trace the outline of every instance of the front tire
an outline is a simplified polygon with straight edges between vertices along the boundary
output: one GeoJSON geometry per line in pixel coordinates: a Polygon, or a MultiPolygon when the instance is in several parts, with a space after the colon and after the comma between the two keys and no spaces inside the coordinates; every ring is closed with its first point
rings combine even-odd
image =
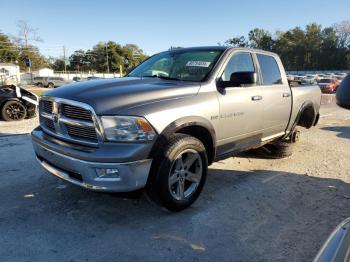
{"type": "Polygon", "coordinates": [[[190,206],[198,197],[201,192],[206,180],[208,165],[207,154],[204,146],[201,141],[191,136],[180,134],[175,134],[168,142],[160,152],[154,159],[151,169],[150,180],[147,186],[147,192],[153,201],[171,211],[180,211],[190,206]]]}
{"type": "Polygon", "coordinates": [[[9,101],[5,103],[1,110],[1,115],[3,120],[8,121],[17,121],[22,120],[26,117],[27,113],[26,107],[21,103],[17,101],[9,101]]]}

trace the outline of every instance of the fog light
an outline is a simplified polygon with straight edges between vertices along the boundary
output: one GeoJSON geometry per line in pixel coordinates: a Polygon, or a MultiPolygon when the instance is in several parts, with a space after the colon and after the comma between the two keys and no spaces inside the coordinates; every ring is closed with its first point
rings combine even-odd
{"type": "Polygon", "coordinates": [[[105,168],[107,169],[101,168],[96,168],[97,179],[96,177],[95,180],[98,181],[117,181],[121,180],[119,174],[119,170],[115,168],[105,168]]]}

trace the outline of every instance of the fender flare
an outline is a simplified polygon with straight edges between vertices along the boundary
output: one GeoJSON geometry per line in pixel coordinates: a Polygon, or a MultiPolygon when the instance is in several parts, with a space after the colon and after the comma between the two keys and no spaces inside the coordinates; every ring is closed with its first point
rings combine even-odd
{"type": "Polygon", "coordinates": [[[3,106],[6,102],[11,101],[16,101],[20,103],[25,106],[26,106],[21,99],[15,97],[11,97],[13,98],[9,98],[4,100],[0,103],[0,108],[1,110],[3,106]]]}
{"type": "Polygon", "coordinates": [[[307,101],[304,102],[300,108],[293,124],[291,130],[294,130],[295,128],[298,124],[303,114],[308,108],[312,108],[313,114],[313,116],[312,123],[306,126],[303,127],[308,128],[310,128],[316,124],[319,117],[319,113],[316,112],[314,104],[312,101],[307,100],[307,101]]]}
{"type": "Polygon", "coordinates": [[[167,125],[164,129],[158,136],[151,149],[150,156],[152,159],[159,152],[159,148],[163,146],[168,140],[170,136],[176,133],[182,129],[193,126],[201,127],[205,129],[210,133],[213,153],[212,159],[208,159],[209,162],[212,162],[215,157],[216,151],[216,133],[214,128],[211,122],[207,119],[202,117],[196,116],[186,116],[188,117],[183,117],[176,120],[167,125]]]}

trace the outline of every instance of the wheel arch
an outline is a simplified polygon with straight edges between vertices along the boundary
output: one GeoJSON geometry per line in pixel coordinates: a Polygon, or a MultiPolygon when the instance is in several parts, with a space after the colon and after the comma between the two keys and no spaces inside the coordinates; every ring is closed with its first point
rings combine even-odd
{"type": "Polygon", "coordinates": [[[216,152],[216,137],[215,130],[213,126],[210,121],[202,117],[193,116],[189,117],[184,117],[176,120],[172,122],[160,133],[155,142],[153,146],[149,157],[154,158],[160,150],[158,149],[163,147],[174,133],[181,133],[193,136],[202,142],[206,149],[207,154],[208,158],[208,163],[211,164],[214,160],[216,152]]]}
{"type": "Polygon", "coordinates": [[[309,101],[305,101],[300,108],[298,113],[294,124],[292,130],[298,125],[304,127],[308,129],[317,124],[318,118],[319,118],[319,114],[316,110],[313,102],[309,101]]]}
{"type": "Polygon", "coordinates": [[[11,101],[15,101],[19,102],[25,106],[27,106],[19,99],[14,97],[12,98],[8,98],[0,101],[0,109],[1,111],[6,102],[11,101]]]}

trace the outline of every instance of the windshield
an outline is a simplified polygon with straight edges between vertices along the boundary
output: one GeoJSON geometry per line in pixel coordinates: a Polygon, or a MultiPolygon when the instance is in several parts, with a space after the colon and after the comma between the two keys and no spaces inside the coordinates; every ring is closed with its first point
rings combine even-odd
{"type": "Polygon", "coordinates": [[[321,83],[330,83],[333,81],[330,79],[322,79],[318,82],[321,83]]]}
{"type": "Polygon", "coordinates": [[[219,50],[176,50],[162,53],[152,56],[129,73],[127,77],[157,77],[166,79],[199,82],[204,81],[209,74],[219,58],[223,51],[219,50]]]}

